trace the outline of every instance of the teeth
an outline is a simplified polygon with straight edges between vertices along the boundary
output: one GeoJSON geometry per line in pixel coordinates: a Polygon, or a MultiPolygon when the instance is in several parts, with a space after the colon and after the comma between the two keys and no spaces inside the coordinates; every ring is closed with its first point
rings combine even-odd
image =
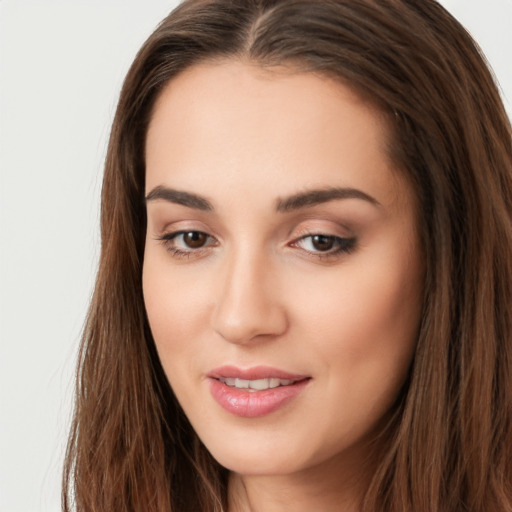
{"type": "Polygon", "coordinates": [[[249,381],[250,388],[253,389],[258,390],[262,390],[270,388],[270,379],[261,379],[257,380],[249,381]]]}
{"type": "Polygon", "coordinates": [[[235,378],[219,378],[220,381],[231,387],[234,387],[238,389],[247,389],[251,390],[258,391],[275,388],[281,386],[287,386],[293,383],[293,381],[288,379],[271,378],[267,378],[254,380],[250,380],[235,378]]]}
{"type": "Polygon", "coordinates": [[[251,381],[247,380],[236,378],[235,381],[235,387],[241,389],[245,389],[249,388],[249,384],[250,382],[251,381]]]}
{"type": "Polygon", "coordinates": [[[280,384],[280,379],[276,378],[273,378],[269,379],[269,387],[272,388],[278,387],[280,384]]]}

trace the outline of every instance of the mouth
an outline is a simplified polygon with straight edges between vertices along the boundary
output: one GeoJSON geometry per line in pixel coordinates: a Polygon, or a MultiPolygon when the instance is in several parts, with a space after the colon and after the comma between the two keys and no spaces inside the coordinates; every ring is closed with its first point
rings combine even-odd
{"type": "Polygon", "coordinates": [[[290,386],[303,379],[294,380],[292,379],[264,378],[252,380],[237,378],[218,378],[219,381],[230,387],[251,392],[263,391],[269,389],[273,389],[284,386],[290,386]]]}
{"type": "Polygon", "coordinates": [[[271,413],[283,407],[301,394],[311,379],[311,376],[294,374],[270,367],[255,367],[248,369],[242,369],[230,366],[225,366],[212,371],[207,375],[210,385],[210,391],[214,399],[223,409],[236,416],[248,418],[260,417],[271,413]]]}

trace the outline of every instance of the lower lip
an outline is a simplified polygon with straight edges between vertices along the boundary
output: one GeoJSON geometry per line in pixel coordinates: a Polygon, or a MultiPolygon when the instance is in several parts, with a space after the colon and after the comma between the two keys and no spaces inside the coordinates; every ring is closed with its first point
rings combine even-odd
{"type": "Polygon", "coordinates": [[[305,379],[292,385],[278,387],[260,391],[250,391],[231,387],[216,379],[210,378],[210,390],[214,398],[224,409],[230,413],[240,417],[251,418],[263,416],[272,413],[291,401],[299,395],[308,384],[309,379],[305,379]]]}

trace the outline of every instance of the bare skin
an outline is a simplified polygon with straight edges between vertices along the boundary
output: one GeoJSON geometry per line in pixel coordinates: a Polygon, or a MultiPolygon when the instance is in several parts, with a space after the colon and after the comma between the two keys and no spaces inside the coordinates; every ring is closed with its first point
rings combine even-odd
{"type": "Polygon", "coordinates": [[[357,512],[371,475],[368,443],[378,431],[404,382],[414,351],[421,310],[423,270],[413,192],[386,155],[388,132],[383,116],[342,84],[317,76],[280,70],[265,71],[246,63],[228,61],[198,64],[172,80],[160,96],[148,130],[146,152],[146,184],[148,224],[143,273],[144,296],[150,325],[164,370],[179,401],[200,438],[218,462],[230,470],[229,512],[357,512]],[[294,374],[296,381],[280,378],[276,391],[241,389],[245,386],[271,386],[272,372],[294,374]],[[291,389],[290,397],[278,403],[273,398],[291,389]]]}

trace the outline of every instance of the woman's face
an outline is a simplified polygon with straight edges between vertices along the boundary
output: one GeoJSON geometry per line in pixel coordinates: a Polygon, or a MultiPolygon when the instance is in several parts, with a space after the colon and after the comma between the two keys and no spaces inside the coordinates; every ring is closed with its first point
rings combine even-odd
{"type": "Polygon", "coordinates": [[[289,474],[326,463],[363,457],[363,447],[393,403],[405,379],[415,347],[422,303],[423,270],[413,194],[386,154],[387,130],[383,117],[344,86],[324,78],[279,70],[271,72],[247,64],[227,62],[196,65],[172,80],[158,99],[147,135],[146,158],[146,188],[148,221],[143,273],[144,296],[149,322],[161,362],[174,392],[199,437],[221,465],[242,474],[289,474]]]}

